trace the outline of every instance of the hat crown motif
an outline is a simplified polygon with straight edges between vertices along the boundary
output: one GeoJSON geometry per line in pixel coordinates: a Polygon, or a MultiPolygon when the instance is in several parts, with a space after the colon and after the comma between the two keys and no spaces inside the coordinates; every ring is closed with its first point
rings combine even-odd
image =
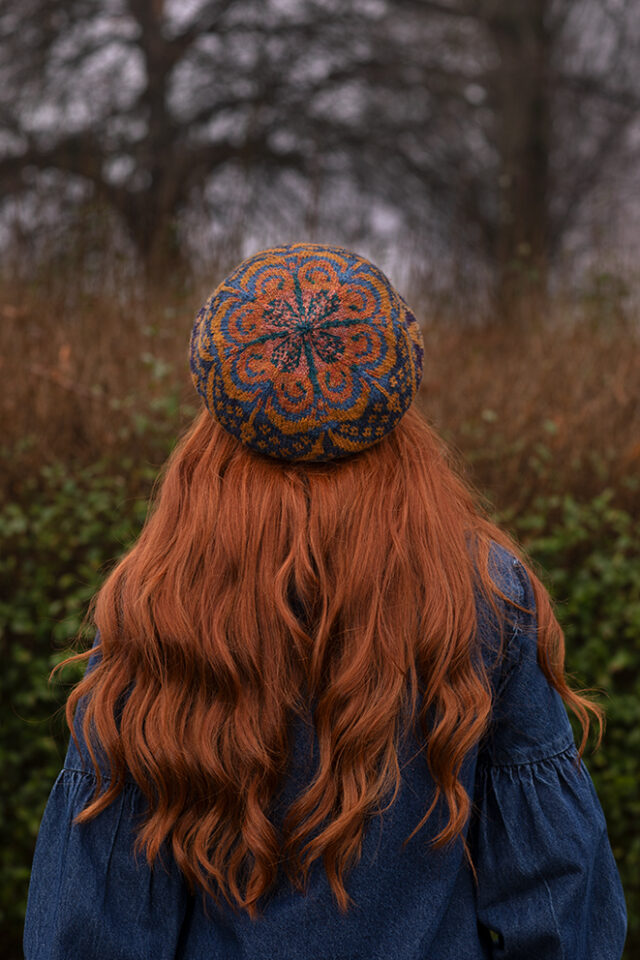
{"type": "Polygon", "coordinates": [[[266,455],[291,460],[325,460],[341,458],[372,445],[393,428],[412,402],[421,381],[424,345],[417,319],[383,273],[371,262],[344,248],[320,244],[300,243],[266,249],[242,261],[213,292],[196,317],[190,341],[191,378],[212,415],[241,442],[266,455]]]}

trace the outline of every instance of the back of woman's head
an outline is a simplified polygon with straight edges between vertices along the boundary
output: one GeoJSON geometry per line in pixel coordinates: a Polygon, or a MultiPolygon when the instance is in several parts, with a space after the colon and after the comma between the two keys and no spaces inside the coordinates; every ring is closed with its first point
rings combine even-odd
{"type": "Polygon", "coordinates": [[[69,726],[82,697],[84,734],[99,775],[95,798],[77,819],[90,820],[115,798],[129,774],[146,794],[150,808],[136,841],[152,864],[166,840],[188,883],[256,914],[257,902],[273,883],[280,863],[296,886],[302,889],[313,861],[321,856],[340,907],[349,906],[343,875],[357,859],[366,818],[393,803],[399,788],[398,737],[416,721],[437,791],[416,831],[443,799],[450,818],[434,839],[437,846],[459,838],[470,814],[470,800],[458,777],[464,760],[487,732],[493,693],[486,657],[480,656],[477,596],[482,596],[501,624],[517,602],[494,582],[489,564],[492,543],[505,547],[524,564],[535,592],[540,663],[551,683],[579,716],[586,740],[589,711],[599,712],[565,683],[563,637],[546,590],[512,538],[491,522],[478,496],[451,460],[449,451],[413,404],[395,427],[378,442],[338,462],[292,462],[266,457],[244,446],[203,409],[174,450],[159,479],[154,502],[139,539],[107,578],[89,610],[99,632],[96,663],[67,699],[69,726]],[[319,745],[317,769],[289,808],[280,833],[269,813],[290,770],[291,720],[311,714],[319,745]],[[98,749],[108,758],[106,790],[96,758],[98,749]]]}

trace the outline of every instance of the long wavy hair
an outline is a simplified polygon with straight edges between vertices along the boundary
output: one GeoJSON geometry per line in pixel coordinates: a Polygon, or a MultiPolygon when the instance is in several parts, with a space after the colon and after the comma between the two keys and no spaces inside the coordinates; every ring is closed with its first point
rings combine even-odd
{"type": "MultiPolygon", "coordinates": [[[[333,463],[276,461],[255,453],[227,433],[203,407],[158,475],[144,529],[93,598],[86,619],[98,629],[97,662],[67,697],[66,718],[77,745],[73,722],[81,697],[85,706],[82,730],[97,778],[95,795],[73,822],[89,821],[117,798],[128,770],[149,802],[134,844],[152,866],[166,840],[189,886],[257,917],[259,899],[271,886],[282,863],[294,888],[304,890],[312,863],[320,856],[341,912],[353,903],[344,886],[344,874],[359,857],[365,819],[395,801],[401,781],[397,749],[400,730],[417,722],[435,787],[433,800],[408,840],[422,827],[443,797],[449,820],[432,841],[439,847],[462,835],[472,803],[458,776],[464,760],[487,730],[492,705],[491,686],[483,659],[478,657],[476,587],[503,623],[507,603],[518,607],[492,580],[489,569],[490,541],[506,546],[526,566],[535,594],[540,665],[549,681],[581,721],[583,752],[593,714],[602,733],[602,709],[568,686],[564,671],[564,639],[548,593],[513,538],[490,521],[486,504],[465,475],[458,458],[413,405],[389,434],[367,450],[333,463]],[[311,703],[319,748],[318,770],[287,810],[280,837],[268,813],[289,769],[291,718],[306,715],[311,703]],[[103,779],[97,757],[98,748],[108,760],[110,776],[103,779]]],[[[57,668],[90,657],[91,649],[65,659],[57,668]]]]}

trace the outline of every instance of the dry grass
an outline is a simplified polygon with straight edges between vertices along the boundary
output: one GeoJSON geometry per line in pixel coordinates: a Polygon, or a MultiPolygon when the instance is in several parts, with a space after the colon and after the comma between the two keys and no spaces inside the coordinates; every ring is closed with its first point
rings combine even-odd
{"type": "MultiPolygon", "coordinates": [[[[617,502],[629,506],[639,493],[624,478],[640,476],[640,325],[624,318],[568,320],[566,312],[558,308],[519,327],[491,325],[470,328],[434,318],[423,318],[426,356],[419,406],[467,464],[470,478],[501,508],[524,509],[536,494],[558,490],[589,498],[606,486],[615,487],[617,502]]],[[[109,298],[57,289],[47,293],[5,284],[0,290],[0,414],[3,422],[2,465],[8,490],[13,492],[25,472],[57,459],[83,464],[103,458],[141,457],[158,464],[163,455],[157,438],[170,438],[185,425],[198,401],[188,375],[187,347],[193,316],[207,292],[206,284],[197,284],[187,296],[159,290],[151,297],[127,290],[109,298]],[[169,397],[180,403],[180,411],[171,416],[169,397]]]]}
{"type": "Polygon", "coordinates": [[[579,497],[591,497],[608,485],[616,489],[618,502],[630,503],[638,494],[626,480],[640,477],[640,326],[620,317],[605,324],[568,321],[560,310],[520,329],[501,326],[486,326],[465,331],[448,329],[435,321],[424,330],[427,352],[420,404],[430,419],[468,463],[473,480],[492,495],[497,504],[523,510],[537,494],[547,492],[570,492],[579,497]]]}

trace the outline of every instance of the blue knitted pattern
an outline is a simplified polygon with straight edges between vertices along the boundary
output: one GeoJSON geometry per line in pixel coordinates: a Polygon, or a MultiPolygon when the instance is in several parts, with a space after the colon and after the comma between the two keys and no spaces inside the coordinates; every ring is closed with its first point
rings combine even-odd
{"type": "Polygon", "coordinates": [[[416,318],[382,272],[369,261],[345,249],[321,244],[295,243],[261,251],[238,265],[210,296],[196,317],[190,341],[190,368],[193,382],[209,411],[222,426],[244,444],[261,453],[286,460],[328,460],[344,457],[374,444],[393,429],[413,401],[421,382],[424,350],[423,336],[416,318]]]}

